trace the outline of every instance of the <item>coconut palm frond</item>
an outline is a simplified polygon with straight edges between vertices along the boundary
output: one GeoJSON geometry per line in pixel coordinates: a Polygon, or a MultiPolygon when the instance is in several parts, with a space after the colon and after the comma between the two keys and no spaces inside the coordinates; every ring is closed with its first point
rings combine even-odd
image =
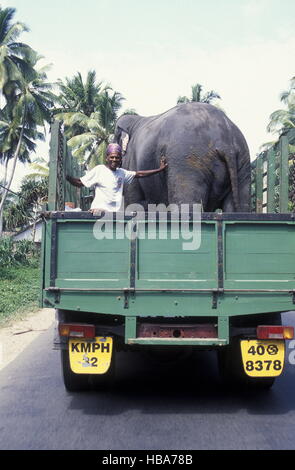
{"type": "Polygon", "coordinates": [[[191,87],[191,99],[186,96],[179,96],[177,100],[177,104],[180,104],[192,102],[201,102],[209,104],[214,102],[213,101],[217,99],[221,99],[220,95],[216,92],[213,90],[209,91],[204,94],[202,93],[203,89],[202,85],[198,83],[197,83],[191,87]]]}

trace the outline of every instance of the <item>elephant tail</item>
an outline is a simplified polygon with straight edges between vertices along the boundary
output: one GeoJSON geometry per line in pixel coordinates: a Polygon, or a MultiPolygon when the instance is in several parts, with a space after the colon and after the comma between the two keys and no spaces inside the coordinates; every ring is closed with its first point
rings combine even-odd
{"type": "Polygon", "coordinates": [[[227,169],[229,174],[232,192],[234,207],[236,212],[240,212],[240,202],[238,186],[238,177],[237,164],[237,160],[234,156],[224,152],[222,152],[217,149],[216,150],[221,160],[225,162],[227,169]]]}

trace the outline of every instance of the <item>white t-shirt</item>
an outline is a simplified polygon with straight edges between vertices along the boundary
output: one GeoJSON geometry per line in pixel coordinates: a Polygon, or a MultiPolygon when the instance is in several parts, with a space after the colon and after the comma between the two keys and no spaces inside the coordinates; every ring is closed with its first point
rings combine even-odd
{"type": "Polygon", "coordinates": [[[80,179],[83,185],[88,188],[91,187],[95,187],[95,197],[91,205],[91,209],[98,209],[112,212],[116,212],[120,209],[122,202],[123,185],[131,183],[135,176],[136,172],[134,171],[128,171],[118,167],[114,172],[104,165],[98,165],[88,172],[82,177],[80,179]]]}

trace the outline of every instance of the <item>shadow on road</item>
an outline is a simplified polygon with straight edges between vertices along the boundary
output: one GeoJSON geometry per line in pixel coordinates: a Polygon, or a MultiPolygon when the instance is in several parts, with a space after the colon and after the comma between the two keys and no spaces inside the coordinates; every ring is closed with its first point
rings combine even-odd
{"type": "Polygon", "coordinates": [[[295,397],[293,392],[294,378],[293,371],[290,366],[286,368],[285,373],[277,379],[272,389],[268,391],[252,391],[227,389],[219,378],[216,354],[208,351],[194,353],[190,358],[172,365],[156,365],[154,361],[141,353],[118,353],[116,382],[108,392],[92,392],[71,394],[70,408],[81,409],[87,414],[108,415],[120,414],[132,409],[136,409],[145,414],[167,414],[171,413],[206,414],[228,414],[245,410],[248,414],[267,415],[279,415],[287,413],[295,408],[295,397]]]}

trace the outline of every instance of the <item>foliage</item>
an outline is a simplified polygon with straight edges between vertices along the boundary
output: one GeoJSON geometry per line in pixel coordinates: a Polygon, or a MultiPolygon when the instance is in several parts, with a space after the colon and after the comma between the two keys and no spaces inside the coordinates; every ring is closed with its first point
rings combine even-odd
{"type": "Polygon", "coordinates": [[[118,112],[122,105],[123,97],[119,92],[113,91],[109,84],[103,87],[102,81],[96,83],[96,73],[89,70],[85,84],[79,71],[72,79],[66,77],[65,82],[59,80],[60,93],[58,101],[61,106],[55,113],[56,118],[63,121],[65,128],[65,134],[68,140],[69,145],[73,151],[73,156],[77,158],[80,163],[85,162],[91,168],[98,164],[103,163],[104,159],[106,145],[111,141],[113,134],[118,112]]]}
{"type": "Polygon", "coordinates": [[[11,318],[16,318],[29,311],[31,312],[38,309],[38,300],[40,272],[39,267],[31,265],[20,265],[16,267],[13,266],[0,269],[0,288],[1,292],[0,301],[0,324],[7,324],[7,320],[11,318]]]}
{"type": "MultiPolygon", "coordinates": [[[[264,143],[260,148],[260,155],[273,149],[277,155],[278,158],[279,154],[279,149],[278,145],[280,139],[283,134],[288,136],[289,144],[289,196],[288,211],[294,211],[295,205],[294,185],[295,179],[295,166],[294,161],[295,153],[294,138],[292,138],[290,130],[295,128],[295,76],[290,80],[290,85],[288,90],[282,92],[280,96],[281,101],[286,105],[286,109],[280,109],[273,112],[270,116],[270,120],[266,130],[278,135],[273,141],[264,143]]],[[[279,212],[279,199],[280,179],[279,170],[278,166],[275,170],[274,206],[275,212],[279,212]]],[[[252,186],[252,195],[253,207],[255,207],[255,185],[252,186]]]]}
{"type": "Polygon", "coordinates": [[[36,218],[36,211],[41,208],[41,204],[48,198],[48,179],[40,177],[39,179],[25,178],[22,183],[20,190],[18,194],[18,199],[6,206],[4,213],[4,229],[10,231],[34,222],[36,218]]]}
{"type": "Polygon", "coordinates": [[[28,30],[27,26],[23,23],[20,22],[12,23],[16,10],[10,7],[4,8],[0,7],[0,88],[7,100],[14,92],[14,84],[22,80],[22,76],[24,75],[28,76],[33,73],[31,66],[31,61],[35,61],[36,53],[29,45],[16,41],[22,33],[28,30]]]}
{"type": "Polygon", "coordinates": [[[268,132],[276,133],[280,135],[289,129],[295,128],[295,76],[290,81],[290,85],[288,90],[282,92],[280,96],[281,102],[285,104],[287,108],[274,111],[270,116],[270,121],[267,127],[268,132]]]}
{"type": "Polygon", "coordinates": [[[0,157],[3,162],[10,160],[16,151],[17,147],[22,132],[23,130],[23,135],[19,155],[19,159],[22,163],[30,161],[30,153],[35,151],[36,147],[36,140],[44,140],[43,134],[38,132],[35,128],[31,128],[27,123],[24,127],[20,124],[18,117],[14,115],[14,111],[10,106],[6,105],[4,108],[0,109],[0,157]]]}
{"type": "Polygon", "coordinates": [[[4,209],[5,200],[11,185],[18,160],[29,161],[31,152],[35,150],[36,140],[44,138],[43,133],[38,129],[51,120],[52,110],[56,96],[51,92],[52,84],[47,81],[47,74],[48,66],[39,68],[39,61],[41,57],[28,45],[16,41],[21,33],[28,29],[21,23],[12,23],[15,12],[13,8],[0,9],[0,93],[4,98],[5,102],[0,115],[0,159],[7,165],[8,161],[12,159],[12,167],[10,176],[5,182],[6,189],[2,192],[2,197],[0,203],[0,220],[4,209]]]}
{"type": "Polygon", "coordinates": [[[27,180],[38,181],[43,180],[47,180],[48,182],[49,174],[49,169],[48,162],[45,158],[39,157],[29,164],[29,169],[30,167],[31,171],[25,178],[27,180]]]}
{"type": "Polygon", "coordinates": [[[38,250],[33,242],[26,240],[16,242],[15,243],[11,237],[4,237],[0,239],[0,262],[1,268],[16,266],[36,266],[36,262],[38,262],[38,250]]]}
{"type": "Polygon", "coordinates": [[[186,96],[179,96],[177,102],[177,104],[179,104],[191,102],[200,102],[209,104],[213,102],[213,101],[217,99],[221,99],[221,98],[218,93],[212,90],[208,92],[202,94],[203,88],[202,84],[197,83],[191,87],[192,92],[190,98],[186,96]]]}
{"type": "Polygon", "coordinates": [[[73,78],[66,78],[64,83],[60,78],[57,83],[60,89],[60,93],[57,98],[57,103],[61,106],[55,110],[55,113],[59,113],[64,111],[71,112],[80,112],[88,116],[89,116],[95,111],[98,97],[102,87],[102,82],[96,83],[96,72],[92,70],[88,72],[85,84],[81,74],[79,71],[73,78]]]}

